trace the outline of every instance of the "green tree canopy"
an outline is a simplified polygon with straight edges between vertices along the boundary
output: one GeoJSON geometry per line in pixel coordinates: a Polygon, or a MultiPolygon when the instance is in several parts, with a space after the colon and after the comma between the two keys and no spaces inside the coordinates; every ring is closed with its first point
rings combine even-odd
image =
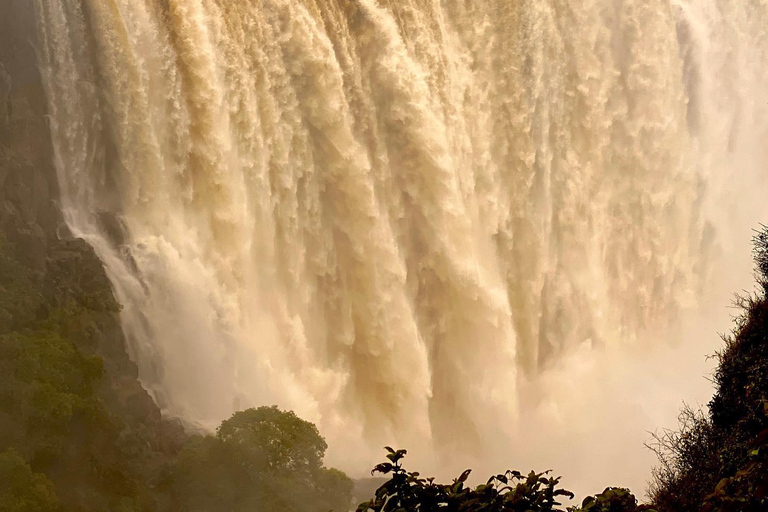
{"type": "Polygon", "coordinates": [[[292,411],[284,412],[273,406],[238,412],[229,419],[223,422],[217,430],[217,438],[230,446],[236,446],[244,452],[249,452],[252,459],[259,462],[263,469],[273,472],[282,472],[310,474],[323,466],[322,462],[327,446],[315,425],[298,417],[292,411]]]}
{"type": "Polygon", "coordinates": [[[58,502],[53,485],[44,474],[34,473],[30,467],[18,453],[12,450],[0,453],[0,509],[4,512],[54,512],[58,510],[58,502]]]}
{"type": "Polygon", "coordinates": [[[214,436],[200,437],[188,443],[180,456],[173,485],[179,510],[186,512],[216,512],[224,510],[235,512],[272,512],[278,510],[288,512],[308,512],[347,511],[351,500],[352,481],[340,471],[324,467],[323,460],[327,444],[313,424],[299,418],[292,412],[285,412],[273,406],[239,412],[221,425],[214,436]]]}

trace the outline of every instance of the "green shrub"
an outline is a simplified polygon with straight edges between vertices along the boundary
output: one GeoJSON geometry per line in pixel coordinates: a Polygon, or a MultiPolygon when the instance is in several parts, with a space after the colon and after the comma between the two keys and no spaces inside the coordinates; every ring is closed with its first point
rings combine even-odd
{"type": "Polygon", "coordinates": [[[583,499],[581,507],[571,508],[568,512],[639,512],[643,511],[652,512],[656,512],[653,506],[647,505],[638,505],[636,497],[628,489],[620,488],[607,488],[600,494],[583,499]]]}

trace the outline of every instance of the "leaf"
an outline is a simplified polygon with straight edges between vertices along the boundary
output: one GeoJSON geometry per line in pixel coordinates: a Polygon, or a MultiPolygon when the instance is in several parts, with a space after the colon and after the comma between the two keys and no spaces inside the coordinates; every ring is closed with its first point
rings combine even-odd
{"type": "Polygon", "coordinates": [[[398,450],[387,454],[387,458],[394,463],[396,463],[400,460],[406,455],[407,451],[405,450],[398,450]]]}
{"type": "Polygon", "coordinates": [[[763,445],[767,443],[768,441],[768,429],[764,429],[766,430],[761,431],[758,435],[756,443],[759,445],[763,445]]]}
{"type": "Polygon", "coordinates": [[[730,483],[731,479],[729,478],[725,478],[721,480],[720,480],[715,489],[714,494],[721,494],[724,490],[726,486],[730,483]]]}
{"type": "Polygon", "coordinates": [[[393,464],[389,463],[383,463],[376,465],[372,471],[371,472],[372,475],[378,472],[378,473],[387,474],[391,472],[394,468],[393,464]]]}

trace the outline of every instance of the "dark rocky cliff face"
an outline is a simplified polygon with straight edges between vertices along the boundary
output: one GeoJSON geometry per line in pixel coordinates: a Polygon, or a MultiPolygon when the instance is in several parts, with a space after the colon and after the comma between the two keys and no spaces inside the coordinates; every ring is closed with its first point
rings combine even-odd
{"type": "MultiPolygon", "coordinates": [[[[35,41],[37,36],[34,8],[32,0],[4,0],[0,5],[0,243],[0,257],[12,258],[29,270],[28,287],[32,289],[34,311],[26,311],[20,306],[0,300],[0,342],[4,335],[11,336],[20,329],[26,332],[36,329],[34,317],[44,323],[51,310],[77,303],[82,306],[81,297],[100,297],[103,303],[95,307],[86,306],[88,327],[77,326],[73,342],[85,356],[97,356],[104,362],[98,399],[118,427],[118,440],[128,437],[140,439],[150,447],[143,458],[155,460],[154,465],[159,465],[179,450],[186,437],[180,424],[163,420],[160,411],[138,380],[138,369],[129,358],[112,291],[102,265],[88,244],[69,235],[58,207],[58,191],[53,152],[47,120],[46,96],[36,61],[35,41]]],[[[79,484],[57,476],[54,470],[46,471],[55,483],[64,504],[79,509],[62,488],[79,484]]],[[[7,275],[0,275],[0,295],[11,296],[7,275]]],[[[4,425],[0,417],[0,439],[4,425]]],[[[0,453],[7,447],[0,441],[0,453]]]]}
{"type": "Polygon", "coordinates": [[[57,239],[56,234],[61,218],[56,207],[56,178],[46,114],[45,93],[37,67],[35,49],[36,27],[32,2],[28,0],[5,0],[0,18],[0,230],[19,249],[30,264],[40,270],[44,267],[46,246],[57,239]]]}

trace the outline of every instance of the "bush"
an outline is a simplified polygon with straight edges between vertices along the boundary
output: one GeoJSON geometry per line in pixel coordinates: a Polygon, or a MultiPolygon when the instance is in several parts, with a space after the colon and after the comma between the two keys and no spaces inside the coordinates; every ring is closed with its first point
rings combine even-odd
{"type": "Polygon", "coordinates": [[[388,447],[388,461],[377,465],[372,471],[391,476],[376,492],[375,498],[359,505],[357,512],[395,512],[404,511],[435,512],[469,512],[473,511],[498,512],[564,512],[557,500],[562,496],[573,498],[573,493],[558,487],[560,479],[548,477],[548,473],[531,473],[524,475],[516,471],[511,471],[491,477],[483,484],[473,488],[466,484],[472,470],[467,470],[450,484],[436,484],[433,478],[422,478],[419,473],[406,471],[402,464],[402,460],[406,454],[405,450],[396,451],[388,447]]]}
{"type": "Polygon", "coordinates": [[[581,507],[569,509],[569,512],[639,512],[643,511],[650,512],[656,512],[653,506],[647,505],[638,505],[636,497],[627,489],[621,488],[607,488],[604,492],[596,496],[586,498],[582,503],[581,507]]]}

